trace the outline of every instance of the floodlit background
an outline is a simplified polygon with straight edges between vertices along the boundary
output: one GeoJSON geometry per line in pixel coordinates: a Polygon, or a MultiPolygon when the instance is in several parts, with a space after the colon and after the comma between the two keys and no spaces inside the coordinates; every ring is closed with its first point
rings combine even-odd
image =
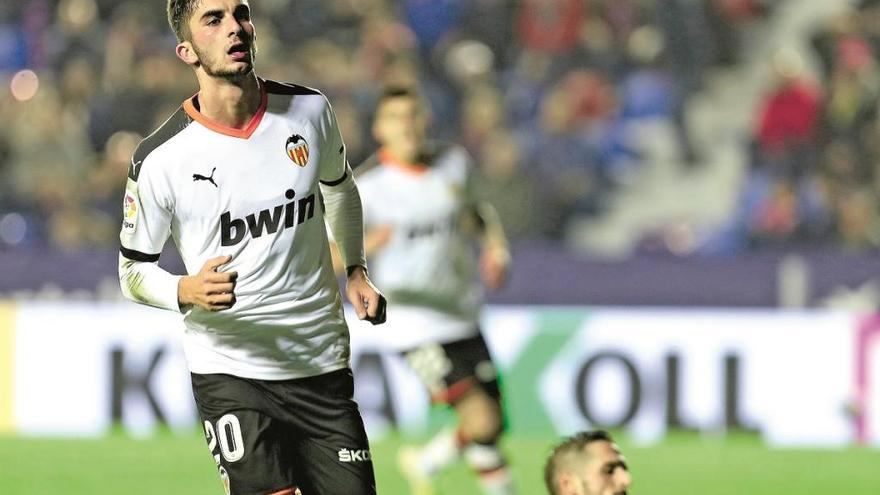
{"type": "MultiPolygon", "coordinates": [[[[490,297],[483,328],[501,369],[510,428],[506,444],[521,494],[542,494],[541,471],[546,453],[561,436],[594,427],[613,428],[630,462],[636,494],[880,493],[880,163],[880,0],[253,0],[260,76],[317,87],[331,97],[353,165],[376,150],[369,129],[376,98],[387,84],[419,85],[433,108],[433,137],[462,143],[476,159],[478,193],[497,207],[513,243],[515,261],[509,287],[490,297]]],[[[221,493],[219,478],[200,434],[181,349],[179,317],[122,301],[115,275],[123,187],[133,147],[196,90],[194,76],[173,56],[174,38],[164,20],[164,1],[66,0],[4,0],[0,5],[0,494],[221,493]]],[[[351,325],[358,400],[369,425],[380,493],[406,494],[394,460],[400,444],[424,440],[451,419],[444,410],[430,408],[415,378],[384,344],[381,328],[351,325]]],[[[440,477],[439,493],[478,493],[470,474],[460,466],[440,477]]],[[[173,271],[183,268],[172,248],[160,262],[173,271]]]]}

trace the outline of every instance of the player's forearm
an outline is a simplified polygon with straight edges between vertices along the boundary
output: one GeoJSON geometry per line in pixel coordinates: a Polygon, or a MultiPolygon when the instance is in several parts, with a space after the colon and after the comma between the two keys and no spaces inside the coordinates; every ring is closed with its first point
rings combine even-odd
{"type": "Polygon", "coordinates": [[[330,242],[330,246],[331,262],[335,274],[338,275],[345,273],[345,267],[342,260],[338,247],[335,242],[330,242]]]}
{"type": "Polygon", "coordinates": [[[367,266],[364,251],[363,213],[360,197],[354,179],[350,176],[342,182],[332,186],[321,184],[321,192],[324,199],[325,209],[325,216],[334,238],[344,267],[359,266],[367,266]]]}
{"type": "Polygon", "coordinates": [[[491,249],[507,253],[509,252],[508,241],[498,214],[491,204],[484,202],[480,202],[475,207],[475,213],[478,218],[478,222],[480,226],[480,240],[481,246],[485,249],[491,249]]]}
{"type": "Polygon", "coordinates": [[[364,251],[367,258],[372,257],[378,253],[390,242],[392,235],[392,228],[388,224],[367,229],[364,235],[364,251]]]}
{"type": "Polygon", "coordinates": [[[120,285],[124,296],[135,302],[173,311],[180,312],[180,307],[178,296],[178,288],[181,277],[170,273],[159,267],[157,263],[131,260],[119,255],[119,275],[120,285]]]}

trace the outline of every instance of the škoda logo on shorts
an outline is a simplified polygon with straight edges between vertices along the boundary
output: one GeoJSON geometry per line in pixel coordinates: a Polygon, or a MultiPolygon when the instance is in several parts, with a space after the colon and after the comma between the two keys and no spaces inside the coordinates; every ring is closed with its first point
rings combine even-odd
{"type": "Polygon", "coordinates": [[[339,462],[351,463],[349,462],[364,462],[371,461],[371,452],[367,449],[359,449],[359,450],[343,448],[338,453],[339,462]]]}

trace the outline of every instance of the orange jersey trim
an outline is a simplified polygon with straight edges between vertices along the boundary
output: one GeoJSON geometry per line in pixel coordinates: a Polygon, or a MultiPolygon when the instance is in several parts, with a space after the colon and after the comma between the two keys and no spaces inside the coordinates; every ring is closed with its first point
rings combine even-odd
{"type": "Polygon", "coordinates": [[[292,495],[296,492],[296,488],[289,488],[278,491],[267,495],[292,495]]]}
{"type": "Polygon", "coordinates": [[[378,155],[379,159],[383,166],[387,166],[399,169],[405,172],[416,175],[421,175],[427,172],[430,169],[424,164],[404,162],[395,158],[387,148],[383,148],[379,150],[378,155]]]}
{"type": "Polygon", "coordinates": [[[444,403],[452,405],[453,404],[473,388],[476,384],[472,377],[466,377],[454,383],[442,391],[432,394],[432,400],[436,403],[444,403]]]}
{"type": "Polygon", "coordinates": [[[478,470],[478,476],[483,479],[496,479],[505,477],[508,473],[508,466],[505,464],[501,465],[501,466],[489,469],[483,470],[478,470]]]}
{"type": "Polygon", "coordinates": [[[196,108],[193,102],[199,93],[184,101],[183,107],[187,114],[197,122],[209,129],[216,132],[233,137],[244,139],[248,139],[254,132],[260,123],[266,111],[268,98],[265,86],[261,81],[260,85],[261,101],[257,111],[245,127],[240,129],[227,126],[206,117],[196,108]]]}

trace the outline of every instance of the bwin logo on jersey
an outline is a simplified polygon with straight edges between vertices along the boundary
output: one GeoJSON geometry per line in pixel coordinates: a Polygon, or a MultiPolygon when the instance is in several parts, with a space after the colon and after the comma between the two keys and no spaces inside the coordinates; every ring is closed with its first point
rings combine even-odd
{"type": "Polygon", "coordinates": [[[287,139],[286,144],[286,151],[290,159],[299,166],[304,167],[307,165],[309,157],[309,148],[308,144],[303,137],[298,134],[294,134],[287,139]]]}
{"type": "Polygon", "coordinates": [[[295,195],[294,190],[289,189],[285,192],[285,196],[290,202],[276,206],[272,210],[266,209],[247,215],[244,219],[232,218],[229,211],[223,213],[220,218],[221,224],[221,246],[230,246],[240,243],[249,230],[252,238],[257,238],[267,233],[272,234],[278,231],[301,224],[314,216],[316,198],[314,193],[293,202],[295,195]]]}
{"type": "Polygon", "coordinates": [[[367,449],[350,449],[344,448],[338,451],[338,458],[340,462],[348,463],[353,462],[366,462],[371,461],[371,452],[367,449]]]}

